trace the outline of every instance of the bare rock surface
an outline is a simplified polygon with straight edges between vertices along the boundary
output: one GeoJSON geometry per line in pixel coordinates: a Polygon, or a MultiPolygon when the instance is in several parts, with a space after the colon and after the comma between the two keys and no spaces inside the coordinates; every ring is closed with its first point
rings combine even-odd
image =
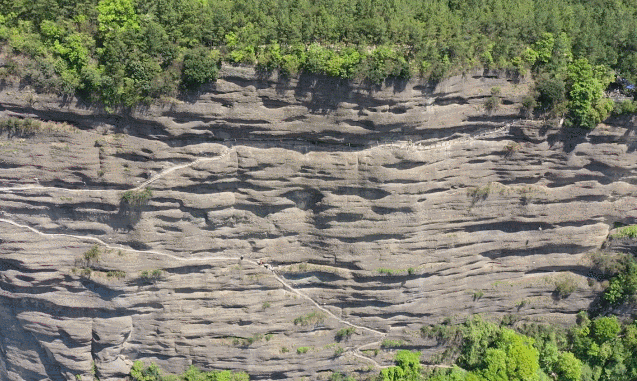
{"type": "Polygon", "coordinates": [[[477,313],[498,317],[509,313],[540,322],[567,323],[592,302],[599,287],[586,281],[590,265],[585,255],[602,247],[614,222],[636,222],[637,160],[634,120],[615,121],[588,133],[559,129],[537,121],[519,121],[518,108],[529,84],[480,72],[452,78],[435,86],[415,81],[387,83],[380,88],[315,76],[295,78],[261,77],[246,67],[225,67],[219,80],[190,99],[172,100],[127,114],[115,114],[23,89],[6,88],[0,92],[0,114],[60,122],[31,135],[2,132],[0,143],[0,379],[13,381],[93,379],[120,380],[126,377],[134,360],[154,361],[167,372],[183,372],[191,363],[201,368],[243,370],[256,379],[328,378],[330,371],[373,373],[390,364],[397,347],[423,350],[423,360],[438,351],[437,344],[418,335],[420,326],[477,313]],[[493,87],[501,87],[502,107],[491,115],[482,108],[493,87]],[[567,280],[578,287],[568,298],[555,297],[555,284],[567,280]],[[338,330],[354,327],[354,334],[339,341],[338,330]]]}

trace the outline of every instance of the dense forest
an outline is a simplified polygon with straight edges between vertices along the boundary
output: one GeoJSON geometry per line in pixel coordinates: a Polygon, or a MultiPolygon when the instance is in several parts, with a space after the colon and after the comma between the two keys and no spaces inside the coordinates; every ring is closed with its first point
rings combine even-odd
{"type": "Polygon", "coordinates": [[[608,115],[613,105],[602,101],[602,91],[618,74],[630,83],[637,83],[637,0],[293,0],[0,0],[0,43],[3,47],[4,67],[0,68],[0,78],[18,78],[42,91],[75,95],[110,106],[130,106],[167,96],[171,97],[215,79],[221,62],[255,65],[266,72],[276,68],[288,76],[308,72],[380,83],[386,78],[420,76],[435,81],[477,67],[504,69],[517,75],[533,74],[541,80],[540,89],[528,106],[559,114],[567,113],[572,124],[591,127],[608,115]]]}

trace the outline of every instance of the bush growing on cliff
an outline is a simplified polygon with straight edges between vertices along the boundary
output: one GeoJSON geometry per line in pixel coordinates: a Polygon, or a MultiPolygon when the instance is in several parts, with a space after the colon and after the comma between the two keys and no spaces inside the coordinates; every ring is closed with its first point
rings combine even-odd
{"type": "Polygon", "coordinates": [[[216,80],[218,72],[218,67],[216,61],[209,51],[202,48],[192,50],[185,55],[183,64],[182,75],[182,82],[183,86],[189,89],[194,89],[208,82],[212,82],[216,80]]]}
{"type": "Polygon", "coordinates": [[[576,279],[571,276],[567,274],[558,277],[555,281],[555,292],[558,297],[562,299],[567,297],[571,294],[576,291],[578,287],[576,279]]]}
{"type": "Polygon", "coordinates": [[[589,129],[593,128],[600,122],[608,117],[613,108],[613,104],[611,100],[604,98],[604,91],[610,82],[614,79],[614,75],[608,72],[609,69],[603,66],[592,67],[586,58],[581,58],[574,61],[573,64],[569,65],[567,74],[568,82],[569,114],[568,112],[569,122],[575,126],[589,129]]]}
{"type": "Polygon", "coordinates": [[[611,235],[611,238],[629,238],[633,239],[637,238],[637,225],[629,225],[631,226],[626,226],[621,228],[615,233],[611,235]]]}
{"type": "Polygon", "coordinates": [[[89,250],[85,252],[83,256],[88,266],[99,262],[101,256],[101,252],[99,246],[100,245],[95,244],[89,250]]]}
{"type": "Polygon", "coordinates": [[[637,295],[637,263],[632,257],[628,257],[624,263],[619,273],[612,278],[610,280],[608,288],[604,292],[603,299],[612,305],[617,305],[635,298],[637,295]]]}
{"type": "Polygon", "coordinates": [[[130,375],[133,381],[249,381],[249,375],[244,372],[233,372],[228,370],[220,371],[210,371],[208,372],[202,371],[191,365],[187,371],[179,375],[163,375],[156,364],[152,363],[145,367],[143,362],[138,360],[134,362],[130,372],[130,375]]]}
{"type": "Polygon", "coordinates": [[[142,190],[130,190],[123,193],[121,197],[121,200],[132,206],[140,206],[146,204],[152,197],[152,190],[149,188],[145,188],[142,190]]]}
{"type": "Polygon", "coordinates": [[[343,328],[337,331],[336,335],[335,336],[337,341],[348,340],[355,332],[356,331],[354,327],[346,327],[348,328],[343,328]]]}
{"type": "Polygon", "coordinates": [[[306,315],[298,317],[293,320],[294,325],[299,325],[303,326],[312,325],[322,324],[326,317],[323,312],[314,311],[306,315]]]}

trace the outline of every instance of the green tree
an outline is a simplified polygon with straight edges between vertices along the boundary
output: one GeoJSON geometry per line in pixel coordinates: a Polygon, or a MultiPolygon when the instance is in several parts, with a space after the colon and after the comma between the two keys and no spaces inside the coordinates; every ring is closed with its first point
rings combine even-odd
{"type": "Polygon", "coordinates": [[[576,60],[568,68],[569,119],[573,125],[591,129],[595,127],[599,122],[607,117],[612,109],[612,101],[603,98],[603,92],[612,79],[612,75],[608,75],[608,69],[601,67],[593,68],[585,57],[576,60]]]}
{"type": "Polygon", "coordinates": [[[144,364],[139,360],[134,362],[130,373],[134,381],[162,381],[161,373],[159,369],[153,362],[148,367],[144,367],[144,364]]]}
{"type": "Polygon", "coordinates": [[[381,381],[417,381],[421,379],[421,373],[422,367],[420,363],[420,352],[412,352],[405,350],[400,350],[395,357],[396,366],[382,369],[380,375],[381,381]]]}
{"type": "Polygon", "coordinates": [[[598,344],[602,344],[616,337],[619,332],[621,331],[621,327],[619,322],[615,316],[608,317],[601,317],[594,320],[592,324],[591,334],[592,336],[598,344]]]}
{"type": "Polygon", "coordinates": [[[582,362],[578,359],[570,352],[561,352],[558,356],[557,361],[555,365],[555,372],[558,376],[560,380],[569,381],[578,381],[581,379],[582,371],[582,362]]]}
{"type": "Polygon", "coordinates": [[[196,88],[202,84],[216,80],[218,69],[217,63],[214,58],[209,52],[202,48],[192,50],[186,54],[183,65],[182,74],[182,83],[184,87],[191,89],[196,88]]]}
{"type": "Polygon", "coordinates": [[[138,17],[135,11],[134,0],[100,0],[97,6],[98,14],[97,20],[99,24],[99,30],[102,32],[107,33],[114,30],[125,28],[137,30],[139,27],[138,17]]]}

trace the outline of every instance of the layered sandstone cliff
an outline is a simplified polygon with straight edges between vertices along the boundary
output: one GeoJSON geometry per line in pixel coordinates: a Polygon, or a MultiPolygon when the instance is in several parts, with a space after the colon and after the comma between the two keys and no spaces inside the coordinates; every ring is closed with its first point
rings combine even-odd
{"type": "Polygon", "coordinates": [[[7,380],[91,380],[95,374],[101,381],[125,379],[133,360],[155,361],[167,372],[182,372],[190,363],[204,369],[246,370],[255,379],[323,378],[334,370],[365,374],[390,364],[396,346],[425,351],[423,359],[437,351],[436,343],[419,337],[420,326],[475,313],[497,316],[516,313],[531,321],[569,322],[592,301],[600,286],[586,279],[590,268],[585,254],[600,249],[615,222],[633,223],[637,215],[637,144],[634,140],[635,121],[621,120],[585,134],[519,118],[519,104],[529,85],[524,81],[472,72],[434,85],[415,81],[387,83],[381,89],[312,75],[295,79],[265,77],[245,68],[225,67],[218,82],[187,99],[169,101],[130,113],[113,114],[71,101],[8,86],[0,94],[0,114],[60,122],[30,135],[4,131],[0,138],[0,379],[7,380]],[[493,87],[501,87],[502,107],[488,114],[483,106],[493,87]],[[568,298],[555,297],[555,285],[567,278],[579,288],[568,298]],[[339,341],[338,330],[354,327],[354,333],[339,341]],[[95,247],[100,257],[87,260],[85,253],[95,247]]]}

